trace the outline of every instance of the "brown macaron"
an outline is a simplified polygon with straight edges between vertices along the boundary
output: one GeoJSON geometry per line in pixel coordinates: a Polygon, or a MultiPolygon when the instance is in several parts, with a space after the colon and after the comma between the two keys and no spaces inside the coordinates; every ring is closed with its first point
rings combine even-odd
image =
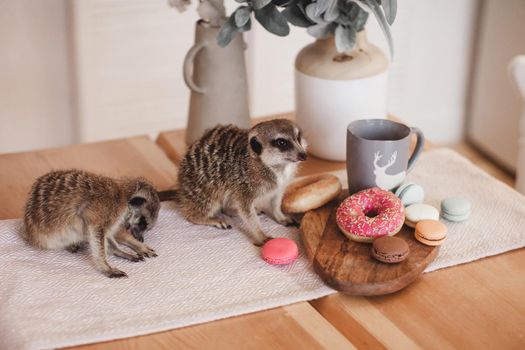
{"type": "Polygon", "coordinates": [[[379,261],[386,263],[398,263],[404,260],[408,256],[409,252],[409,246],[403,239],[396,237],[387,236],[383,236],[374,240],[372,246],[371,252],[373,257],[379,261]]]}

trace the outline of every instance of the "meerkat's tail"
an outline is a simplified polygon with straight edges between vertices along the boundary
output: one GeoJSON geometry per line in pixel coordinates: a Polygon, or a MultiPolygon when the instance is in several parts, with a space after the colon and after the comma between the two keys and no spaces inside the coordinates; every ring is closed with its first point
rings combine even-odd
{"type": "Polygon", "coordinates": [[[175,190],[171,190],[161,191],[157,192],[159,199],[161,202],[166,201],[173,201],[178,202],[178,191],[174,189],[175,190]]]}

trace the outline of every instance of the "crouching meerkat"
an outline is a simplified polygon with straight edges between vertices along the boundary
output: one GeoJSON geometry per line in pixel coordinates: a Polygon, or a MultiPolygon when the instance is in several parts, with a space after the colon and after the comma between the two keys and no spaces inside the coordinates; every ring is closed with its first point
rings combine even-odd
{"type": "Polygon", "coordinates": [[[259,246],[269,239],[262,230],[257,213],[262,210],[277,222],[284,225],[296,224],[290,216],[284,214],[281,210],[282,197],[287,186],[294,177],[298,163],[306,159],[306,143],[298,126],[289,120],[276,119],[260,123],[249,129],[241,129],[232,125],[215,127],[206,131],[202,137],[191,145],[180,164],[178,178],[178,189],[161,193],[161,200],[174,199],[186,220],[201,225],[210,225],[223,229],[232,228],[218,216],[222,212],[228,214],[237,214],[243,221],[254,241],[255,245],[259,246]]]}
{"type": "Polygon", "coordinates": [[[79,170],[61,170],[48,173],[38,178],[33,185],[25,208],[24,225],[21,235],[31,245],[45,249],[64,249],[75,253],[85,242],[89,245],[94,263],[97,269],[110,278],[127,277],[126,273],[109,265],[107,261],[108,253],[134,262],[157,256],[154,250],[143,243],[143,234],[153,226],[157,218],[160,206],[158,196],[152,184],[144,178],[132,178],[114,179],[79,170]],[[129,253],[121,249],[120,244],[130,248],[129,253]]]}

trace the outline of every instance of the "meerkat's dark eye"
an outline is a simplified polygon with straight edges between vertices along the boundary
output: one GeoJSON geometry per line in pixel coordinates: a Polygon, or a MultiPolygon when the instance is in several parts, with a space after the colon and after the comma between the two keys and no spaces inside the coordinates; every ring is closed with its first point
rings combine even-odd
{"type": "Polygon", "coordinates": [[[282,151],[283,151],[289,150],[294,147],[292,146],[291,142],[283,138],[279,138],[272,141],[272,145],[282,151]]]}
{"type": "Polygon", "coordinates": [[[142,205],[146,202],[146,199],[142,197],[140,197],[136,196],[138,197],[133,197],[129,202],[130,205],[136,207],[138,207],[142,205]]]}

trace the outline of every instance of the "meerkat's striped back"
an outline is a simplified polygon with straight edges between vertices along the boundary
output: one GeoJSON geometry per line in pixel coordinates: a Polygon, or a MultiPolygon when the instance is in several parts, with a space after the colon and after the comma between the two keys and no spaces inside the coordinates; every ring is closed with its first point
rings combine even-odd
{"type": "Polygon", "coordinates": [[[256,238],[256,244],[262,244],[267,238],[262,231],[257,218],[255,206],[264,200],[272,202],[268,206],[275,219],[283,224],[293,221],[281,212],[280,205],[284,188],[294,175],[297,162],[305,159],[306,155],[300,136],[299,128],[292,122],[282,119],[277,119],[258,124],[250,129],[241,129],[232,125],[214,127],[206,131],[202,137],[191,145],[180,164],[178,179],[178,189],[160,194],[162,199],[174,198],[185,217],[190,221],[196,224],[212,225],[221,228],[231,227],[218,215],[222,212],[238,213],[256,238]]]}

